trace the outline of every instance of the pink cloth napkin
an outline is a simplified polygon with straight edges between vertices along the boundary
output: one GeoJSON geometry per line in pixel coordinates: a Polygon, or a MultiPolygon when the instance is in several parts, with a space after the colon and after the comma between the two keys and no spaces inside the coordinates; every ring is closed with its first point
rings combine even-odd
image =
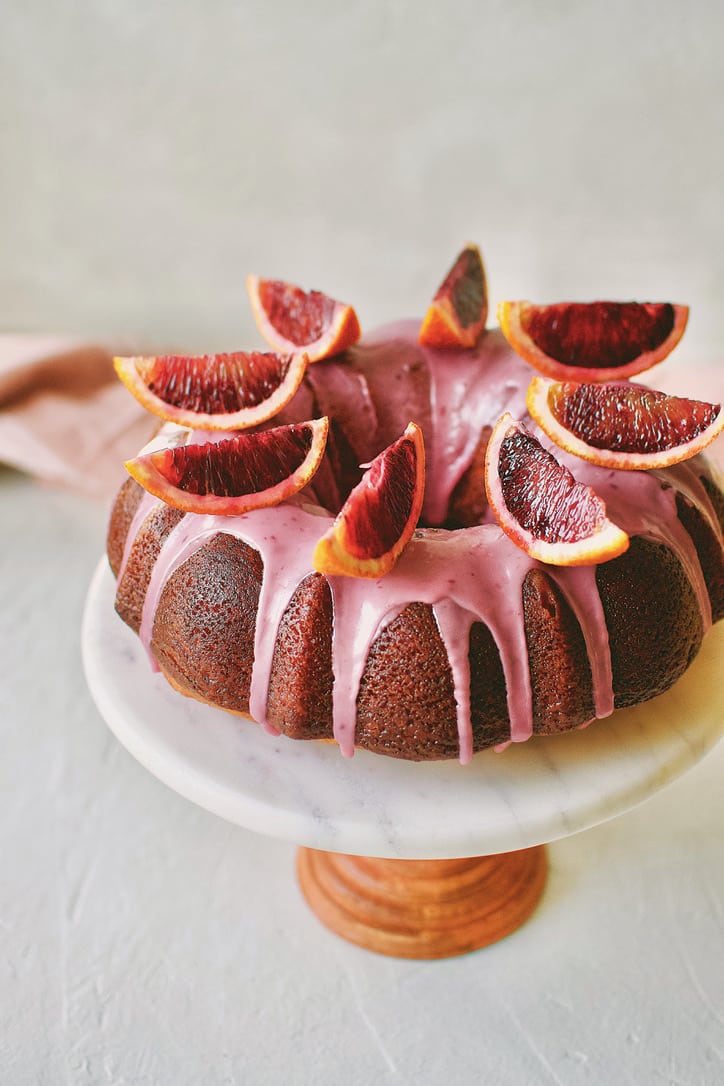
{"type": "Polygon", "coordinates": [[[123,462],[134,455],[158,427],[158,422],[143,410],[115,377],[111,353],[107,348],[67,338],[44,336],[0,335],[0,461],[32,474],[48,482],[67,486],[96,498],[109,500],[126,475],[123,462]]]}

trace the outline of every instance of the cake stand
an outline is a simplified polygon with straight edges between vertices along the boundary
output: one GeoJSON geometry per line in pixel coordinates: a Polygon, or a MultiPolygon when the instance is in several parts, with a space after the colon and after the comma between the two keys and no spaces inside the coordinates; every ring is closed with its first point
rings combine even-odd
{"type": "Polygon", "coordinates": [[[694,664],[670,691],[643,706],[616,712],[610,719],[583,730],[509,746],[503,753],[482,752],[465,768],[454,762],[410,763],[358,751],[352,759],[343,759],[335,745],[273,738],[251,722],[179,695],[159,673],[152,673],[140,642],[114,612],[115,582],[104,557],[97,568],[88,593],[82,628],[83,659],[88,685],[99,710],[116,737],[143,766],[182,796],[242,827],[298,843],[298,879],[309,904],[328,927],[353,942],[382,953],[411,958],[439,958],[479,948],[515,930],[533,911],[544,889],[546,870],[545,844],[603,822],[635,806],[696,763],[724,733],[724,698],[720,683],[724,624],[710,631],[694,664]]]}

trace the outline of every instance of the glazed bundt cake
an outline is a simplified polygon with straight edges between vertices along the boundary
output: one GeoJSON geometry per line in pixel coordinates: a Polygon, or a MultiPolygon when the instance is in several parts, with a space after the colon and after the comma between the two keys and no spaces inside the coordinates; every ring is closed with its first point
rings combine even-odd
{"type": "MultiPolygon", "coordinates": [[[[330,420],[326,456],[306,488],[281,503],[232,517],[185,512],[145,491],[132,477],[124,483],[112,509],[107,553],[117,581],[116,611],[144,642],[152,662],[180,692],[231,712],[248,715],[269,731],[297,739],[335,739],[345,755],[358,748],[410,760],[458,758],[465,763],[476,751],[573,729],[666,691],[690,665],[710,624],[724,615],[724,495],[702,455],[654,471],[626,471],[595,465],[556,449],[556,458],[605,502],[607,514],[631,539],[626,552],[599,564],[557,566],[533,558],[503,531],[489,509],[484,479],[485,450],[494,426],[504,412],[522,420],[542,445],[552,444],[529,418],[525,401],[532,371],[498,329],[480,332],[473,347],[420,344],[420,321],[404,321],[381,330],[308,367],[293,397],[262,429],[325,416],[330,420]],[[419,524],[393,568],[380,578],[326,575],[313,566],[314,549],[369,463],[412,421],[420,425],[427,454],[424,503],[419,524]]],[[[217,438],[166,423],[151,447],[175,446],[217,438]]]]}

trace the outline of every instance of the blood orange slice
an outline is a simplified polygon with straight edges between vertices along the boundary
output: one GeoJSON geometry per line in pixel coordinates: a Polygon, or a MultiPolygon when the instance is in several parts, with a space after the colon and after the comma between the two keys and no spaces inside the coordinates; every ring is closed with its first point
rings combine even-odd
{"type": "Polygon", "coordinates": [[[630,377],[652,367],[666,357],[681,339],[688,319],[688,307],[666,303],[603,302],[538,305],[525,301],[505,301],[498,306],[498,318],[501,329],[511,345],[526,361],[548,377],[559,380],[604,381],[630,377]]]}
{"type": "Polygon", "coordinates": [[[314,553],[314,565],[317,570],[328,575],[343,575],[378,579],[391,570],[414,532],[422,509],[425,471],[422,433],[416,424],[410,422],[401,438],[389,446],[372,461],[359,484],[353,489],[330,530],[319,540],[314,553]]]}
{"type": "Polygon", "coordinates": [[[557,461],[520,422],[505,413],[495,426],[486,453],[485,481],[489,504],[501,528],[520,547],[532,557],[548,564],[566,566],[596,564],[614,557],[628,548],[628,535],[607,518],[605,504],[591,488],[576,481],[570,471],[557,461]]]}
{"type": "Polygon", "coordinates": [[[127,471],[148,491],[174,507],[187,512],[233,516],[280,503],[303,488],[315,474],[324,453],[328,429],[328,418],[280,427],[250,434],[244,433],[215,442],[181,445],[142,455],[126,463],[127,471]]]}
{"type": "Polygon", "coordinates": [[[164,419],[189,428],[212,430],[241,430],[264,422],[276,415],[295,394],[303,378],[308,361],[306,354],[287,354],[234,352],[199,356],[118,357],[113,360],[116,372],[128,389],[146,409],[164,419]]]}
{"type": "Polygon", "coordinates": [[[337,301],[318,291],[305,292],[301,288],[282,281],[265,279],[250,274],[247,278],[247,287],[257,326],[268,343],[277,350],[288,352],[303,350],[312,362],[340,353],[358,340],[361,334],[360,326],[355,311],[351,306],[337,301]]]}
{"type": "Polygon", "coordinates": [[[664,467],[688,459],[704,449],[724,430],[724,413],[721,405],[672,396],[632,383],[595,383],[553,382],[536,376],[532,379],[527,396],[528,410],[544,432],[560,447],[584,459],[601,465],[626,470],[635,470],[664,467]]]}
{"type": "Polygon", "coordinates": [[[484,267],[479,249],[473,245],[468,245],[462,250],[437,292],[425,315],[419,335],[420,344],[436,348],[469,348],[474,346],[485,327],[488,309],[487,287],[484,267]]]}

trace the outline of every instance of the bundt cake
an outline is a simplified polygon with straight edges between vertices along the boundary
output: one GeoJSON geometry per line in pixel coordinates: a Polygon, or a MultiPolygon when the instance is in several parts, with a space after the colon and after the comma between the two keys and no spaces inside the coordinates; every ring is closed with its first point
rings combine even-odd
{"type": "MultiPolygon", "coordinates": [[[[107,553],[117,581],[116,609],[123,620],[139,634],[154,664],[181,693],[258,721],[267,731],[297,739],[334,739],[348,756],[355,747],[410,760],[459,758],[464,763],[477,751],[574,729],[661,693],[674,683],[695,657],[707,628],[724,615],[723,494],[703,456],[650,472],[607,469],[558,451],[556,457],[605,501],[608,514],[631,538],[626,553],[595,565],[553,567],[532,558],[503,532],[489,510],[483,478],[485,450],[492,428],[504,411],[524,421],[543,444],[551,445],[526,414],[526,393],[532,372],[497,329],[482,332],[473,348],[420,345],[420,321],[405,321],[382,329],[334,356],[311,364],[292,399],[273,420],[274,426],[327,415],[330,425],[326,457],[308,487],[282,504],[227,518],[182,511],[145,492],[133,478],[124,483],[111,512],[107,553]],[[380,579],[324,575],[313,568],[312,553],[365,466],[412,421],[422,429],[426,452],[425,496],[421,522],[393,569],[380,579]]],[[[198,434],[166,424],[155,441],[157,446],[199,440],[198,434]]]]}

